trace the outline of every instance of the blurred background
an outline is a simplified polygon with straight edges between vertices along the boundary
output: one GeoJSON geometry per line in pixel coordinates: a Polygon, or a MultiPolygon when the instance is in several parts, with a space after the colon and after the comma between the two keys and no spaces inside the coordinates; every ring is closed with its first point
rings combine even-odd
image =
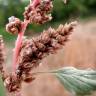
{"type": "MultiPolygon", "coordinates": [[[[55,28],[60,24],[63,23],[61,24],[68,22],[76,20],[78,21],[78,24],[76,28],[74,33],[70,36],[70,40],[71,39],[62,50],[58,51],[58,53],[54,55],[51,55],[44,59],[42,62],[41,66],[35,70],[50,70],[59,68],[65,66],[73,66],[77,68],[83,68],[81,69],[90,68],[96,69],[96,0],[68,0],[67,4],[66,5],[61,1],[63,0],[54,0],[54,6],[52,14],[53,18],[53,20],[43,25],[35,25],[33,24],[29,25],[25,34],[28,38],[32,38],[30,37],[38,35],[45,29],[46,29],[51,26],[55,28]]],[[[8,69],[11,70],[12,56],[12,50],[14,47],[14,43],[16,39],[17,36],[12,35],[6,32],[5,30],[5,26],[8,21],[8,18],[11,16],[15,16],[23,20],[23,15],[22,15],[24,11],[24,7],[28,5],[29,1],[30,0],[0,0],[0,35],[3,35],[6,47],[6,51],[7,55],[6,56],[6,64],[8,69]]],[[[36,80],[29,85],[25,84],[23,84],[23,88],[22,92],[24,95],[25,96],[73,96],[68,92],[66,91],[60,83],[55,77],[48,75],[44,75],[42,76],[38,76],[36,80]]],[[[96,96],[96,95],[94,92],[92,96],[96,96]]]]}

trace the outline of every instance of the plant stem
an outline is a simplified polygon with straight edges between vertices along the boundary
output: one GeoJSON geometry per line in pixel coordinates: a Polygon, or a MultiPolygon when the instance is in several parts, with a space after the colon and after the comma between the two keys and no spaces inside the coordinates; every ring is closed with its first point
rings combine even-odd
{"type": "MultiPolygon", "coordinates": [[[[18,36],[16,42],[14,51],[13,56],[13,72],[15,72],[17,64],[18,57],[20,49],[22,42],[23,36],[27,26],[29,23],[30,22],[25,20],[22,24],[22,27],[21,32],[18,33],[18,36]]],[[[40,0],[34,0],[32,3],[32,4],[35,8],[37,4],[38,5],[40,2],[40,0]]],[[[31,0],[30,1],[31,3],[31,0]]]]}
{"type": "Polygon", "coordinates": [[[56,74],[58,70],[50,70],[46,71],[42,71],[32,72],[32,75],[36,75],[43,74],[56,74]]]}
{"type": "Polygon", "coordinates": [[[28,20],[27,23],[25,20],[22,24],[22,27],[21,32],[19,32],[15,45],[15,47],[13,55],[13,71],[15,72],[18,58],[19,53],[22,42],[23,36],[25,31],[28,24],[28,20]]]}

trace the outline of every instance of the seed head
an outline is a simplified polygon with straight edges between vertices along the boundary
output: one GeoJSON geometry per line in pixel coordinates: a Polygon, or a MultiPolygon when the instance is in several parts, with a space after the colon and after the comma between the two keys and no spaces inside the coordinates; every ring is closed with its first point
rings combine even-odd
{"type": "Polygon", "coordinates": [[[17,34],[21,31],[22,27],[22,21],[21,23],[20,19],[17,18],[13,16],[9,18],[9,22],[6,26],[6,31],[13,34],[17,34]]]}
{"type": "MultiPolygon", "coordinates": [[[[60,25],[56,30],[50,27],[48,30],[43,31],[41,35],[39,36],[28,40],[28,39],[23,42],[22,43],[22,44],[19,56],[18,61],[17,73],[19,77],[25,76],[24,77],[26,81],[27,75],[28,74],[29,74],[31,70],[39,65],[41,60],[45,57],[50,54],[53,54],[57,52],[57,50],[61,49],[65,44],[68,40],[68,38],[71,33],[76,25],[76,22],[73,22],[68,24],[62,25],[60,25]]],[[[29,75],[28,77],[30,77],[29,75]]]]}
{"type": "Polygon", "coordinates": [[[53,1],[47,0],[41,0],[41,1],[35,8],[31,2],[30,5],[28,5],[25,9],[24,16],[25,20],[29,20],[30,22],[31,23],[42,24],[46,22],[51,20],[52,18],[50,13],[53,7],[52,2],[53,1]]]}

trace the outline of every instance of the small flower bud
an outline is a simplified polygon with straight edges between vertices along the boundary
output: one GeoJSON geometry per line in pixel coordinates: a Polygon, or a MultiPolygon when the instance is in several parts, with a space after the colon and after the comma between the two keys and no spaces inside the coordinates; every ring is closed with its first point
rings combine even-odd
{"type": "Polygon", "coordinates": [[[9,18],[9,22],[6,26],[6,31],[13,34],[17,34],[21,31],[22,27],[21,24],[22,26],[22,21],[21,23],[20,19],[17,18],[13,16],[9,18]]]}

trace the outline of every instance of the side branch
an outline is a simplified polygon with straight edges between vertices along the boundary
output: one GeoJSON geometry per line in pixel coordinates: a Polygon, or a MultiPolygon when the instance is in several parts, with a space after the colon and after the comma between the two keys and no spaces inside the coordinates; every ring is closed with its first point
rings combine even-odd
{"type": "Polygon", "coordinates": [[[28,79],[29,77],[30,71],[37,66],[38,66],[38,65],[43,58],[50,54],[52,54],[56,53],[58,49],[60,49],[65,45],[66,41],[68,41],[69,36],[72,31],[73,31],[74,27],[75,25],[76,27],[76,22],[72,22],[72,23],[64,25],[60,25],[57,29],[58,30],[52,29],[54,28],[50,28],[47,30],[43,31],[43,33],[39,36],[35,38],[31,38],[33,39],[23,41],[21,48],[20,54],[19,55],[18,64],[17,73],[19,77],[24,79],[26,81],[28,75],[28,79]]]}

